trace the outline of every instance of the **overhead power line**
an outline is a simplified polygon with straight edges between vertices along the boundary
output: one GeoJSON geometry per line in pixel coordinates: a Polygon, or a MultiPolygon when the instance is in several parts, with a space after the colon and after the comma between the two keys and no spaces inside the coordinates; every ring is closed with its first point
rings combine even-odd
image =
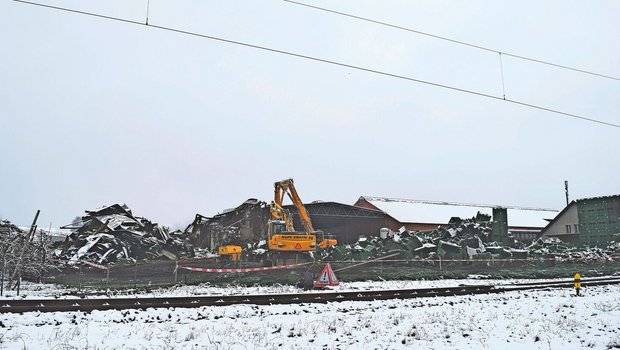
{"type": "Polygon", "coordinates": [[[406,31],[454,43],[482,50],[533,62],[578,72],[591,75],[613,80],[620,81],[620,78],[590,71],[573,67],[562,65],[555,63],[515,54],[509,53],[486,47],[429,33],[385,22],[351,14],[313,5],[291,0],[282,0],[284,1],[293,4],[326,12],[348,17],[384,26],[406,31]]]}
{"type": "Polygon", "coordinates": [[[348,68],[390,77],[419,83],[479,96],[506,102],[544,111],[550,112],[564,116],[592,122],[620,129],[620,125],[570,113],[513,100],[480,92],[437,83],[392,73],[377,70],[340,62],[325,59],[267,47],[198,33],[162,26],[151,24],[115,17],[61,7],[21,0],[12,0],[15,2],[37,6],[56,10],[79,14],[105,19],[148,27],[176,33],[218,41],[247,47],[314,61],[348,68]]]}

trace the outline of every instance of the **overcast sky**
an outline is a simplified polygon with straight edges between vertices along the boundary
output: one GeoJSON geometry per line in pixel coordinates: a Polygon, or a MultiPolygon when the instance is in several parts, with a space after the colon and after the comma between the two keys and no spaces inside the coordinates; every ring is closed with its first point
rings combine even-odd
{"type": "MultiPolygon", "coordinates": [[[[303,201],[323,200],[353,204],[360,195],[556,208],[564,207],[563,180],[569,180],[572,199],[620,193],[620,129],[427,85],[157,29],[64,12],[4,0],[0,4],[0,218],[28,226],[36,210],[41,208],[40,226],[67,224],[86,209],[126,202],[138,216],[182,228],[198,213],[210,216],[252,198],[271,200],[274,181],[293,177],[303,201]]],[[[149,24],[166,26],[346,63],[498,96],[502,95],[499,55],[276,0],[252,1],[150,1],[149,24]]],[[[314,4],[499,50],[620,77],[620,1],[326,1],[307,0],[314,4]]],[[[503,56],[506,97],[620,124],[620,82],[542,65],[503,56]]],[[[146,18],[146,1],[48,1],[44,3],[140,21],[146,18]]]]}

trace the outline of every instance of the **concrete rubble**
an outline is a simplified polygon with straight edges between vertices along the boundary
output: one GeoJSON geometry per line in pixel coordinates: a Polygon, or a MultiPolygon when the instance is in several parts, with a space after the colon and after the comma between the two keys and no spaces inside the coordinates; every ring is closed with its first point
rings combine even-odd
{"type": "MultiPolygon", "coordinates": [[[[408,231],[404,227],[395,232],[384,227],[377,236],[361,237],[355,244],[341,245],[318,251],[314,256],[317,260],[335,261],[358,260],[356,261],[375,259],[391,255],[393,259],[463,259],[471,261],[497,259],[538,259],[549,267],[556,261],[573,260],[588,262],[608,259],[613,253],[613,249],[604,248],[577,248],[568,246],[556,239],[538,240],[529,245],[515,240],[509,232],[506,222],[493,221],[492,216],[478,212],[476,216],[466,219],[454,217],[449,220],[450,226],[440,227],[428,232],[408,231]]],[[[204,247],[197,254],[202,257],[217,257],[217,246],[229,244],[239,245],[243,247],[245,261],[259,261],[268,259],[265,241],[259,241],[266,236],[265,225],[269,214],[265,202],[250,199],[241,205],[210,218],[197,214],[194,222],[188,226],[185,232],[190,234],[195,244],[204,247]]]]}
{"type": "Polygon", "coordinates": [[[620,256],[620,242],[612,242],[604,247],[591,247],[579,248],[571,246],[556,238],[548,238],[544,240],[542,239],[535,240],[527,249],[533,256],[554,256],[557,261],[569,260],[575,262],[591,263],[598,261],[606,261],[617,260],[620,256]]]}
{"type": "Polygon", "coordinates": [[[395,232],[388,229],[382,229],[379,235],[370,238],[361,236],[355,244],[333,247],[321,252],[321,258],[328,261],[367,260],[393,255],[392,259],[421,259],[431,261],[437,259],[461,259],[474,261],[478,260],[499,259],[539,259],[547,265],[566,260],[587,263],[598,261],[610,261],[620,254],[620,242],[616,243],[612,242],[609,246],[603,248],[597,247],[578,248],[569,246],[556,238],[539,239],[528,245],[513,239],[510,234],[506,237],[500,237],[493,233],[493,224],[488,217],[479,217],[465,220],[455,219],[448,228],[440,227],[429,232],[408,231],[404,227],[395,232]]]}
{"type": "Polygon", "coordinates": [[[72,232],[54,253],[59,258],[67,260],[72,264],[85,260],[101,264],[116,262],[134,262],[138,260],[175,259],[194,256],[194,250],[192,245],[188,243],[187,235],[180,231],[172,231],[145,218],[135,217],[126,205],[116,204],[97,209],[86,211],[86,215],[61,228],[73,230],[72,232]]]}
{"type": "MultiPolygon", "coordinates": [[[[116,204],[90,211],[70,225],[62,227],[73,231],[60,248],[55,251],[56,256],[73,263],[84,259],[101,264],[149,259],[177,259],[183,257],[218,259],[217,247],[230,244],[239,245],[243,248],[243,260],[254,262],[268,260],[265,226],[269,216],[267,203],[254,199],[249,199],[239,206],[208,218],[197,213],[195,220],[183,231],[171,231],[144,218],[134,217],[128,206],[116,204]],[[194,245],[202,248],[193,249],[194,245]]],[[[611,259],[620,244],[604,248],[579,248],[571,247],[556,239],[537,240],[528,245],[513,239],[506,226],[502,228],[488,215],[479,213],[471,219],[451,218],[447,227],[439,227],[431,231],[410,231],[403,228],[397,231],[382,228],[378,236],[360,237],[356,244],[340,245],[315,252],[314,259],[327,261],[364,260],[376,259],[390,255],[394,259],[423,259],[428,260],[445,259],[486,260],[493,259],[539,259],[547,265],[564,260],[588,262],[611,259]]]]}

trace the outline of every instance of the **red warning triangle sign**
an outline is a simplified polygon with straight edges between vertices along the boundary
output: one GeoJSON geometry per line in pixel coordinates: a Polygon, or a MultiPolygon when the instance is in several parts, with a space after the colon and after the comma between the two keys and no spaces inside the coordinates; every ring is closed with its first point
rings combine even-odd
{"type": "Polygon", "coordinates": [[[298,243],[295,245],[295,249],[301,249],[302,248],[300,243],[298,243]]]}
{"type": "Polygon", "coordinates": [[[339,285],[339,282],[334,272],[328,262],[326,265],[319,276],[319,277],[314,283],[314,287],[317,288],[322,288],[328,286],[335,286],[339,285]]]}

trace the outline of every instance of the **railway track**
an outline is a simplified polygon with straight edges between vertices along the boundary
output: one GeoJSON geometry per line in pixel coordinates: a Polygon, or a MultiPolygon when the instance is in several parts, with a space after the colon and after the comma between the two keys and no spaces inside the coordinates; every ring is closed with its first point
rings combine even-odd
{"type": "MultiPolygon", "coordinates": [[[[353,291],[287,294],[247,295],[217,296],[169,297],[147,298],[138,297],[126,298],[58,299],[42,299],[4,300],[0,301],[0,313],[47,312],[79,311],[88,312],[95,310],[163,308],[180,307],[191,308],[207,306],[224,306],[240,304],[266,305],[277,304],[320,303],[350,301],[365,301],[465,295],[502,293],[511,291],[536,290],[554,288],[573,288],[573,280],[563,280],[565,281],[534,282],[511,284],[487,285],[463,285],[454,287],[367,291],[353,291]]],[[[581,279],[582,287],[616,284],[620,284],[620,276],[603,278],[581,279]]]]}

